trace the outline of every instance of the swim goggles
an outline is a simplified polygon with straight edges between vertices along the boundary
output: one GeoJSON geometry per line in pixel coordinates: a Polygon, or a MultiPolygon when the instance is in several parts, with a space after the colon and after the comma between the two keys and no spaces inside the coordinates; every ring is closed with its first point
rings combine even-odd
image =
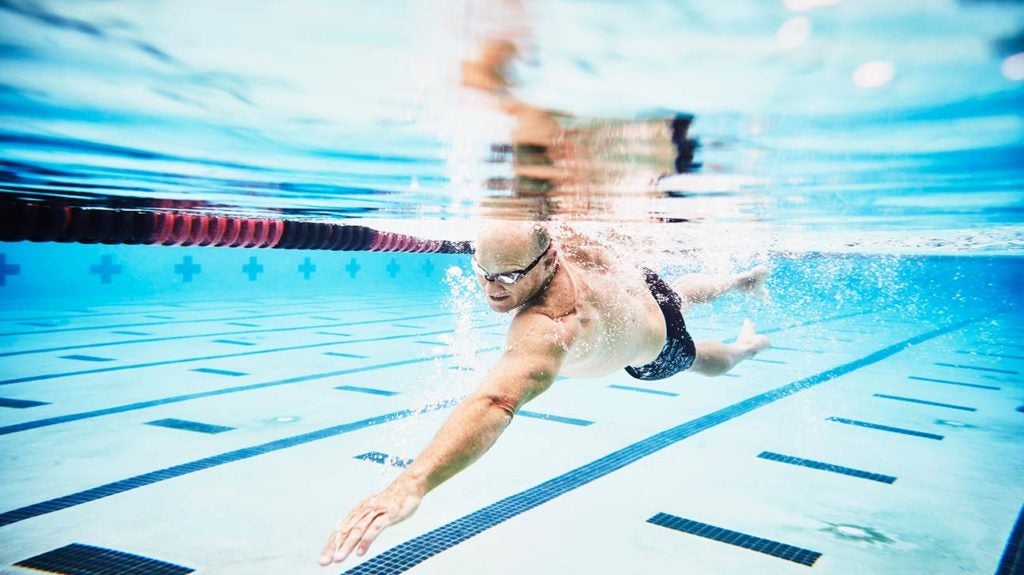
{"type": "Polygon", "coordinates": [[[489,282],[495,282],[507,285],[511,285],[519,281],[537,265],[548,252],[551,246],[551,242],[549,242],[547,248],[531,263],[524,269],[491,274],[487,272],[476,263],[475,258],[472,259],[472,264],[475,271],[489,282]]]}

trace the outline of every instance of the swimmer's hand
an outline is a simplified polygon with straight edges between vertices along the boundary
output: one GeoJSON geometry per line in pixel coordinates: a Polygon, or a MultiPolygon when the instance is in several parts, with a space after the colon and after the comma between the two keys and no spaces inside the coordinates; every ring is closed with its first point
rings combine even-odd
{"type": "Polygon", "coordinates": [[[342,562],[355,549],[358,556],[364,554],[382,530],[411,516],[417,509],[423,496],[423,492],[400,479],[384,490],[362,501],[337,526],[332,532],[319,558],[320,565],[328,565],[342,562]]]}

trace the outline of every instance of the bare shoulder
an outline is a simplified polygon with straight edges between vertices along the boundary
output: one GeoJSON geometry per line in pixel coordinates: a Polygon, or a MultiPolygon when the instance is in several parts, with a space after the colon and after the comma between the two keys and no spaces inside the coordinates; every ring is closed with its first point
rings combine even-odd
{"type": "Polygon", "coordinates": [[[525,349],[545,349],[556,348],[555,353],[567,351],[575,341],[578,329],[578,323],[573,321],[566,321],[566,317],[552,317],[540,309],[528,308],[519,312],[513,319],[508,331],[506,342],[506,351],[510,352],[521,351],[525,349]]]}

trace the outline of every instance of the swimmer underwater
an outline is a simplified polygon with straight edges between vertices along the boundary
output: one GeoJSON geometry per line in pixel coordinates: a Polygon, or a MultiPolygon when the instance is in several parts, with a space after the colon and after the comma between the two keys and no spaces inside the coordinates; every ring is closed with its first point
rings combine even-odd
{"type": "Polygon", "coordinates": [[[422,453],[388,487],[358,504],[332,531],[318,559],[321,565],[343,562],[353,551],[363,556],[382,530],[413,515],[425,495],[481,457],[495,442],[522,406],[548,389],[560,374],[576,377],[599,377],[624,369],[635,379],[660,380],[688,370],[710,377],[725,374],[742,361],[769,347],[769,340],[747,319],[733,344],[710,341],[693,342],[682,316],[693,304],[708,303],[729,290],[762,296],[768,269],[763,266],[732,276],[688,275],[670,286],[652,271],[622,263],[608,249],[575,232],[554,237],[542,223],[506,222],[487,226],[478,237],[472,265],[490,308],[498,313],[514,313],[501,357],[476,390],[461,402],[422,453]]]}

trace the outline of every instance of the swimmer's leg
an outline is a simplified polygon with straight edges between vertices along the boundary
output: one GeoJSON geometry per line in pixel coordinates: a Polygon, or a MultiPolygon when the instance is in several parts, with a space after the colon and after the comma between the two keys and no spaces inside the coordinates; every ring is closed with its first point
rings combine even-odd
{"type": "Polygon", "coordinates": [[[768,347],[770,343],[767,336],[757,333],[755,324],[748,319],[744,323],[735,342],[728,344],[712,341],[696,342],[696,357],[690,370],[708,376],[718,376],[728,372],[744,359],[753,357],[758,353],[768,347]]]}
{"type": "Polygon", "coordinates": [[[709,303],[718,297],[730,291],[735,291],[748,294],[763,299],[767,299],[768,293],[764,283],[769,273],[769,268],[763,265],[759,265],[745,272],[732,275],[689,274],[684,276],[672,284],[673,289],[680,295],[687,307],[696,304],[709,303]]]}

